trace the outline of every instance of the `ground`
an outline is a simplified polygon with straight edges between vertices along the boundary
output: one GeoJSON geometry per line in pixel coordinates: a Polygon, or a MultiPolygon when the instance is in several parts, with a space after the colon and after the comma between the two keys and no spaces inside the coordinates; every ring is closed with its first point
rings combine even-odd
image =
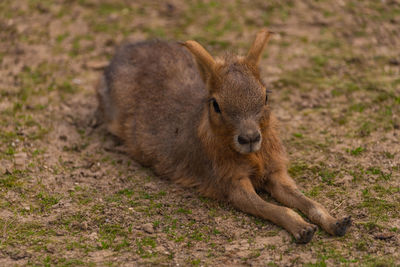
{"type": "Polygon", "coordinates": [[[143,264],[152,265],[181,265],[330,266],[338,265],[393,266],[400,264],[400,52],[400,0],[366,1],[310,1],[248,0],[230,1],[190,0],[186,1],[70,0],[1,0],[0,8],[0,265],[114,266],[143,264]],[[319,229],[309,244],[299,246],[285,230],[271,223],[242,213],[225,204],[199,196],[196,192],[182,188],[160,178],[136,163],[125,154],[120,144],[101,127],[95,129],[90,126],[97,105],[93,87],[118,44],[125,40],[141,40],[155,37],[183,41],[191,38],[199,41],[214,55],[221,55],[227,50],[245,54],[257,30],[266,26],[275,32],[261,62],[263,78],[271,91],[271,106],[281,123],[281,136],[290,158],[289,171],[305,194],[320,202],[336,216],[352,215],[354,225],[344,237],[333,237],[319,229]]]}

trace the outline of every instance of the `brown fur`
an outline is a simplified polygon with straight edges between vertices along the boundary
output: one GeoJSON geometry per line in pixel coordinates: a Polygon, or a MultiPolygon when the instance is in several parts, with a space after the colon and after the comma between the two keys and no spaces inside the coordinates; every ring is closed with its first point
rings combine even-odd
{"type": "Polygon", "coordinates": [[[349,217],[339,220],[334,219],[321,205],[305,197],[297,188],[294,182],[287,174],[287,159],[277,133],[277,121],[265,100],[267,92],[260,78],[259,63],[262,51],[270,37],[270,33],[264,28],[257,35],[246,57],[230,55],[223,58],[214,59],[201,45],[194,41],[189,41],[182,44],[162,41],[151,41],[125,45],[120,48],[107,68],[97,88],[99,103],[99,111],[109,131],[124,141],[132,157],[141,164],[152,167],[156,174],[166,177],[183,186],[197,189],[202,195],[231,203],[237,208],[248,213],[271,221],[283,227],[293,234],[297,241],[305,243],[310,241],[316,229],[315,225],[309,223],[291,209],[267,203],[257,195],[256,190],[265,190],[282,203],[293,208],[297,208],[309,217],[311,221],[320,225],[328,232],[334,235],[343,235],[351,222],[349,217]]]}

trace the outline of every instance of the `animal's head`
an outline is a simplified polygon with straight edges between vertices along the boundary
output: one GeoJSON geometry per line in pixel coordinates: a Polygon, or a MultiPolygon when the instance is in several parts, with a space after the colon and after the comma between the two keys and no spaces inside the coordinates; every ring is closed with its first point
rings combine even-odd
{"type": "Polygon", "coordinates": [[[270,37],[270,32],[266,29],[262,29],[257,35],[246,57],[238,56],[227,56],[221,59],[220,58],[214,59],[201,45],[194,41],[188,41],[184,43],[197,60],[201,74],[206,84],[209,93],[208,110],[209,119],[211,127],[214,133],[225,139],[231,147],[239,153],[246,154],[258,151],[260,149],[262,140],[262,133],[261,129],[263,121],[268,112],[267,103],[268,98],[267,91],[260,78],[259,73],[259,63],[264,48],[270,37]]]}

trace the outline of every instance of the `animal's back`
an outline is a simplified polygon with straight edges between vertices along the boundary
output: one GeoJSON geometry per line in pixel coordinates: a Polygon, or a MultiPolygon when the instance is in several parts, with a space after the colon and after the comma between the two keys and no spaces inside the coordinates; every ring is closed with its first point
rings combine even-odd
{"type": "Polygon", "coordinates": [[[136,160],[145,165],[152,165],[157,172],[164,173],[163,169],[170,168],[181,155],[182,159],[187,157],[188,146],[196,143],[196,126],[192,124],[200,116],[202,104],[206,99],[207,93],[193,57],[185,48],[176,43],[155,40],[137,43],[131,43],[121,46],[105,71],[103,79],[98,88],[98,94],[102,111],[106,121],[108,129],[113,133],[123,139],[126,143],[130,152],[136,160]]]}

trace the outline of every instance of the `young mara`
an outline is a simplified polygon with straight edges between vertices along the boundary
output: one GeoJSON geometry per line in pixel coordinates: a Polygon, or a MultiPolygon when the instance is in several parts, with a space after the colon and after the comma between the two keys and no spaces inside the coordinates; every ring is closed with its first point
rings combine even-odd
{"type": "Polygon", "coordinates": [[[284,228],[292,234],[299,243],[308,243],[317,229],[316,224],[332,235],[343,236],[351,223],[351,217],[337,219],[331,216],[323,206],[303,195],[287,172],[287,158],[277,133],[277,120],[272,113],[268,103],[268,92],[260,77],[259,65],[262,52],[271,34],[267,29],[262,29],[257,35],[246,56],[231,55],[220,58],[213,58],[199,43],[192,41],[181,43],[154,40],[127,44],[120,47],[110,64],[105,70],[97,88],[99,103],[99,114],[110,132],[124,141],[131,156],[142,165],[151,167],[157,175],[166,177],[183,186],[195,188],[201,195],[220,200],[229,202],[239,210],[270,221],[284,228]],[[271,204],[265,201],[255,191],[263,190],[287,207],[271,204]],[[312,223],[307,222],[291,208],[297,208],[308,217],[312,223]]]}

